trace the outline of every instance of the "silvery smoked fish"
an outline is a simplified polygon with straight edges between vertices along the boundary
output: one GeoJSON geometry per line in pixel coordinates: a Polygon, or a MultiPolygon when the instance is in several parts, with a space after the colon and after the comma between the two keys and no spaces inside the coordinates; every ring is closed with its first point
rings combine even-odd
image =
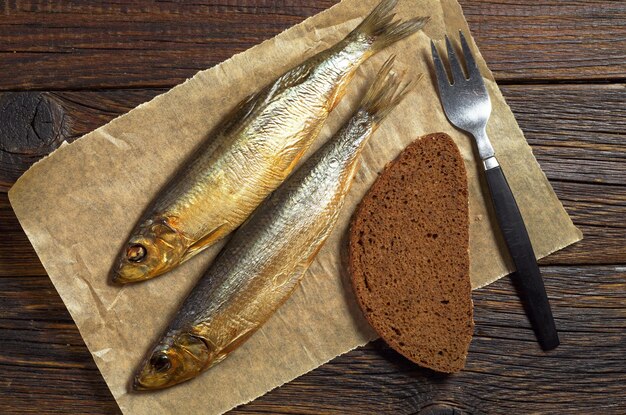
{"type": "Polygon", "coordinates": [[[392,11],[397,0],[384,0],[353,32],[335,46],[309,59],[241,103],[220,125],[196,156],[163,190],[141,218],[115,263],[112,272],[112,281],[119,283],[135,282],[152,278],[172,269],[225,236],[241,225],[253,211],[288,175],[318,134],[329,113],[341,99],[358,66],[374,54],[391,44],[414,33],[424,26],[427,18],[418,18],[404,22],[393,21],[392,11]]]}
{"type": "Polygon", "coordinates": [[[383,67],[359,108],[345,126],[313,155],[259,207],[245,224],[237,230],[187,298],[162,338],[139,368],[133,383],[134,390],[145,390],[165,388],[190,379],[222,360],[261,326],[290,295],[333,228],[358,166],[361,151],[382,120],[403,98],[407,90],[390,71],[393,60],[389,60],[383,67]]]}

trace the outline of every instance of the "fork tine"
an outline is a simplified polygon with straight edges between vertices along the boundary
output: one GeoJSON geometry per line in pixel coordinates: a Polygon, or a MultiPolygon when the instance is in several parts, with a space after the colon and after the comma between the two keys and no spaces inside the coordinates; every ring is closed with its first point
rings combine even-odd
{"type": "Polygon", "coordinates": [[[449,62],[452,74],[453,84],[466,79],[466,78],[460,63],[456,55],[456,53],[447,35],[445,38],[449,62]]]}
{"type": "Polygon", "coordinates": [[[477,64],[469,46],[465,37],[462,31],[459,31],[460,39],[465,60],[468,72],[468,79],[482,79],[482,76],[477,66],[477,64]]]}
{"type": "Polygon", "coordinates": [[[431,50],[435,71],[436,76],[438,83],[440,94],[442,93],[451,87],[447,73],[435,44],[431,39],[431,50]]]}

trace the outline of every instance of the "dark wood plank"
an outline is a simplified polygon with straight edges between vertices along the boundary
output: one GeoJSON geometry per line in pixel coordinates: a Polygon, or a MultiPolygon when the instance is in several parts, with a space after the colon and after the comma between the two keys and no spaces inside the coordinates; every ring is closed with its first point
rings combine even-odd
{"type": "Polygon", "coordinates": [[[602,85],[503,86],[503,92],[529,142],[533,146],[533,150],[549,179],[558,180],[619,185],[626,185],[626,172],[623,167],[626,160],[626,84],[602,85]]]}
{"type": "Polygon", "coordinates": [[[35,93],[6,93],[0,95],[0,187],[7,188],[20,176],[22,172],[40,158],[55,150],[64,141],[67,122],[62,107],[53,100],[47,94],[35,93]]]}
{"type": "MultiPolygon", "coordinates": [[[[12,71],[0,75],[0,90],[114,88],[129,87],[174,86],[200,70],[208,68],[335,4],[338,0],[286,0],[275,2],[255,0],[177,2],[169,1],[155,2],[147,0],[125,3],[109,1],[95,3],[76,1],[59,2],[47,1],[9,1],[2,3],[0,25],[0,60],[12,71]]],[[[575,79],[611,80],[623,79],[626,71],[626,2],[605,0],[578,1],[488,0],[463,0],[462,4],[471,27],[486,58],[500,81],[525,81],[575,79]]]]}
{"type": "Polygon", "coordinates": [[[45,271],[26,235],[22,229],[10,205],[7,194],[0,191],[0,278],[7,276],[19,276],[46,275],[45,271]]]}
{"type": "Polygon", "coordinates": [[[502,90],[539,162],[573,220],[586,236],[584,240],[542,260],[542,264],[597,264],[626,263],[626,235],[624,222],[626,201],[626,84],[610,85],[548,85],[504,86],[502,90]]]}
{"type": "MultiPolygon", "coordinates": [[[[625,351],[626,267],[626,188],[624,178],[625,137],[626,3],[608,0],[566,1],[460,0],[477,41],[499,82],[540,162],[569,213],[585,234],[585,240],[543,260],[543,270],[563,343],[555,353],[540,353],[508,278],[474,293],[477,329],[466,371],[449,378],[414,367],[379,341],[352,352],[235,411],[239,413],[392,413],[396,414],[473,413],[594,413],[621,414],[626,412],[624,381],[626,377],[625,351]],[[528,85],[539,82],[609,82],[617,85],[528,85]]],[[[136,2],[20,1],[0,2],[0,58],[6,70],[0,71],[0,91],[53,91],[23,95],[59,103],[69,122],[41,144],[31,139],[45,137],[43,129],[26,130],[26,165],[38,157],[37,151],[60,137],[72,140],[205,69],[334,4],[337,0],[283,0],[276,2],[245,0],[180,2],[140,0],[136,2]]],[[[0,413],[119,413],[76,328],[16,220],[4,193],[0,193],[0,413]]],[[[15,174],[6,180],[0,165],[0,187],[7,187],[15,174]]],[[[33,121],[36,113],[25,111],[23,119],[33,121]]]]}
{"type": "Polygon", "coordinates": [[[21,277],[0,279],[0,346],[0,406],[2,414],[45,413],[69,413],[114,414],[119,410],[67,310],[47,277],[21,277]]]}
{"type": "MultiPolygon", "coordinates": [[[[34,325],[48,322],[59,324],[67,324],[73,321],[51,282],[47,276],[30,277],[24,276],[17,277],[5,277],[0,280],[0,284],[2,296],[0,300],[0,327],[4,330],[17,329],[23,329],[30,324],[34,325]]],[[[83,344],[79,337],[71,339],[70,344],[83,344]]],[[[57,334],[50,333],[50,340],[57,334]]]]}
{"type": "Polygon", "coordinates": [[[602,82],[625,79],[626,70],[626,3],[622,1],[602,0],[577,0],[571,1],[549,0],[536,1],[530,0],[461,0],[465,15],[483,55],[499,81],[514,83],[533,81],[551,82],[557,80],[569,80],[573,81],[592,80],[602,82]]]}
{"type": "MultiPolygon", "coordinates": [[[[534,393],[541,389],[553,399],[552,384],[568,391],[581,391],[566,383],[566,372],[551,376],[539,387],[529,387],[524,378],[537,355],[503,354],[483,350],[492,345],[505,349],[534,347],[528,326],[506,280],[488,288],[489,295],[483,301],[484,307],[496,309],[481,319],[477,299],[477,336],[471,351],[479,359],[465,371],[477,380],[461,378],[457,383],[434,373],[414,368],[380,342],[344,356],[240,410],[244,413],[268,412],[273,413],[359,413],[369,406],[388,413],[412,413],[437,403],[454,403],[454,407],[475,413],[499,411],[490,400],[496,400],[503,383],[517,385],[504,391],[511,410],[524,406],[530,398],[524,387],[534,393]],[[459,387],[469,391],[466,397],[454,393],[459,387]],[[328,378],[342,381],[328,383],[328,378]],[[513,374],[505,375],[512,366],[513,374]],[[493,364],[502,358],[505,363],[493,364]]],[[[44,412],[64,411],[98,413],[113,413],[115,407],[71,319],[47,278],[23,278],[26,274],[41,275],[45,273],[13,215],[5,195],[0,195],[0,227],[4,237],[0,241],[0,291],[3,295],[0,305],[0,346],[4,351],[0,365],[0,377],[12,379],[6,390],[14,398],[6,408],[11,412],[20,412],[30,405],[44,412]],[[44,376],[50,380],[51,387],[40,393],[41,399],[33,401],[31,390],[35,381],[44,376]],[[69,397],[63,392],[73,384],[80,384],[69,397]],[[48,403],[51,399],[60,401],[59,406],[51,407],[48,403]]],[[[575,221],[585,232],[587,240],[543,261],[547,263],[624,263],[626,234],[622,220],[626,211],[626,188],[611,182],[603,184],[595,177],[575,172],[576,158],[603,151],[612,159],[619,160],[624,154],[619,101],[623,90],[613,87],[597,86],[589,89],[565,85],[561,86],[505,87],[504,92],[534,148],[546,149],[538,158],[551,178],[550,161],[571,171],[572,181],[552,177],[555,189],[575,221]],[[550,149],[569,148],[577,157],[563,159],[552,156],[550,149]],[[613,106],[612,112],[600,110],[602,102],[613,106]],[[561,117],[577,123],[572,130],[561,117]]],[[[72,121],[68,136],[76,138],[163,91],[159,90],[116,90],[92,92],[57,92],[51,94],[62,106],[72,121]]],[[[581,413],[599,403],[594,397],[614,387],[612,382],[591,378],[598,386],[594,389],[584,384],[586,392],[582,406],[568,406],[573,397],[558,398],[550,409],[581,413]]],[[[582,299],[576,296],[565,315],[590,313],[592,319],[613,321],[612,312],[622,306],[611,302],[609,294],[599,297],[592,291],[591,296],[603,304],[602,308],[585,302],[584,310],[571,310],[582,299]]],[[[566,281],[551,290],[567,297],[587,286],[580,276],[590,269],[591,278],[598,278],[593,268],[555,268],[566,281]]],[[[585,353],[596,355],[598,351],[585,349],[584,353],[559,360],[563,368],[580,367],[590,370],[615,366],[612,356],[604,357],[606,361],[584,361],[585,353]]],[[[595,174],[611,179],[603,164],[595,174]]],[[[573,335],[572,344],[580,345],[583,340],[573,335]]],[[[541,370],[551,373],[555,368],[540,366],[541,370]]],[[[620,286],[610,285],[606,289],[619,291],[620,286]]],[[[601,268],[623,273],[621,268],[601,268]]],[[[616,344],[614,350],[623,350],[623,344],[616,344]]],[[[613,331],[601,334],[612,339],[613,331]]],[[[616,406],[624,401],[617,395],[616,406]]],[[[612,375],[623,375],[619,368],[612,375]]]]}
{"type": "MultiPolygon", "coordinates": [[[[626,175],[622,167],[626,154],[625,134],[626,128],[626,84],[610,85],[562,85],[504,86],[503,91],[539,161],[551,180],[560,180],[621,185],[626,183],[626,175]]],[[[161,93],[167,89],[149,89],[145,90],[115,90],[35,93],[51,107],[60,106],[56,111],[64,114],[62,125],[49,129],[50,135],[46,140],[56,143],[60,142],[55,132],[62,131],[64,139],[71,141],[161,93]]],[[[4,163],[0,158],[0,175],[6,182],[4,189],[10,184],[11,177],[4,174],[11,162],[4,163]]],[[[29,164],[16,164],[15,172],[24,170],[29,164]]],[[[0,142],[13,142],[9,136],[0,135],[0,142]]],[[[39,158],[29,155],[27,160],[31,163],[39,158]]],[[[7,95],[0,93],[0,101],[7,95]]],[[[26,92],[22,94],[29,96],[34,93],[26,92]]],[[[46,153],[41,151],[39,157],[46,153]]]]}
{"type": "Polygon", "coordinates": [[[626,264],[626,224],[623,220],[626,216],[626,186],[610,186],[593,184],[552,181],[555,191],[575,223],[583,231],[584,239],[576,244],[555,253],[541,260],[540,264],[626,264]]]}
{"type": "MultiPolygon", "coordinates": [[[[626,266],[572,266],[567,267],[542,267],[563,344],[556,351],[544,354],[538,347],[509,280],[505,278],[486,288],[474,292],[476,328],[466,370],[457,375],[447,376],[417,368],[379,341],[345,355],[241,408],[233,413],[315,414],[322,413],[375,413],[414,414],[438,404],[471,413],[531,412],[536,413],[593,413],[597,407],[607,414],[622,414],[626,409],[626,390],[622,387],[626,369],[623,353],[626,347],[626,315],[622,312],[626,307],[626,266]]],[[[3,351],[0,363],[0,379],[11,379],[10,383],[0,380],[0,406],[10,413],[22,413],[32,407],[44,412],[116,413],[104,384],[58,296],[50,294],[51,286],[46,277],[18,278],[0,278],[0,292],[14,293],[21,298],[17,304],[22,311],[10,311],[7,300],[0,299],[0,345],[3,351]],[[47,306],[50,310],[50,318],[46,320],[42,313],[47,306]],[[43,377],[48,380],[45,386],[37,386],[43,377]],[[20,287],[29,287],[22,294],[20,287]]]]}
{"type": "Polygon", "coordinates": [[[144,0],[124,3],[109,1],[94,3],[78,1],[59,2],[49,1],[4,2],[3,18],[0,22],[0,55],[4,65],[12,68],[12,77],[0,76],[0,90],[47,89],[69,88],[74,89],[140,86],[172,86],[185,80],[199,70],[208,68],[269,38],[336,3],[332,0],[314,1],[297,0],[276,2],[240,0],[227,2],[219,1],[180,2],[168,1],[156,2],[144,0]]]}
{"type": "MultiPolygon", "coordinates": [[[[626,232],[623,220],[626,215],[626,172],[624,168],[626,156],[626,89],[623,85],[593,86],[556,85],[552,86],[505,86],[503,91],[542,166],[566,208],[585,235],[585,240],[578,244],[545,259],[542,263],[565,264],[610,264],[626,262],[626,232]]],[[[111,119],[165,91],[165,89],[145,90],[111,90],[91,92],[53,92],[47,94],[62,106],[68,120],[67,138],[72,140],[104,124],[111,119]]],[[[4,254],[0,264],[0,275],[45,275],[44,271],[15,218],[5,196],[0,196],[0,229],[7,235],[0,240],[0,251],[4,254]]]]}
{"type": "Polygon", "coordinates": [[[459,409],[466,413],[558,413],[579,414],[596,413],[600,407],[605,414],[621,414],[626,410],[625,391],[621,383],[626,371],[626,364],[616,351],[626,346],[626,340],[622,335],[626,322],[626,318],[620,310],[625,306],[626,289],[623,283],[625,269],[612,267],[543,267],[543,271],[563,343],[554,353],[543,354],[536,345],[530,328],[507,279],[501,280],[489,287],[474,292],[476,328],[466,369],[458,375],[446,376],[417,368],[379,342],[336,359],[329,364],[286,385],[233,413],[372,413],[417,414],[434,404],[459,409]],[[280,402],[290,402],[290,408],[282,408],[280,402]]]}
{"type": "Polygon", "coordinates": [[[12,366],[0,364],[0,374],[4,377],[0,382],[0,405],[2,405],[2,413],[7,415],[14,414],[115,414],[121,413],[97,369],[89,370],[78,370],[67,367],[59,368],[38,368],[34,369],[22,366],[12,366]],[[46,385],[44,389],[36,385],[46,385]]]}

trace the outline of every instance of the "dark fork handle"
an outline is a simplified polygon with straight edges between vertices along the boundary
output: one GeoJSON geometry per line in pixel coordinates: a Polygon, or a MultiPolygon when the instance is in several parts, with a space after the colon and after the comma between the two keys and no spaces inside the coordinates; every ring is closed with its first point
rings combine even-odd
{"type": "Polygon", "coordinates": [[[517,271],[513,274],[514,282],[517,286],[522,301],[525,305],[527,315],[543,350],[551,350],[559,346],[559,339],[549,302],[533,249],[522,216],[500,165],[486,170],[486,176],[499,225],[517,271]]]}

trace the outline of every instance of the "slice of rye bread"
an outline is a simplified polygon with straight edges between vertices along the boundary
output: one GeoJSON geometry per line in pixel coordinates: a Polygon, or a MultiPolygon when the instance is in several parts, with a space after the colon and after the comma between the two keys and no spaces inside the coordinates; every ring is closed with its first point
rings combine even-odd
{"type": "Polygon", "coordinates": [[[455,143],[447,134],[437,133],[422,137],[411,144],[393,161],[389,163],[363,199],[353,216],[349,238],[349,263],[353,287],[359,303],[367,319],[381,337],[394,349],[418,365],[449,373],[460,371],[464,366],[474,328],[469,269],[469,229],[467,180],[464,162],[455,143]]]}

